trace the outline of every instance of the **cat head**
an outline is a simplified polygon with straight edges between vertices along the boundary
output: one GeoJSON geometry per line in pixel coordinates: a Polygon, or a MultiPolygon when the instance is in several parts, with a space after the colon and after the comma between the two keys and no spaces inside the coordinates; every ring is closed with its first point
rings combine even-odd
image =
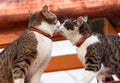
{"type": "Polygon", "coordinates": [[[29,20],[28,27],[31,27],[32,29],[32,27],[43,30],[45,32],[50,34],[51,36],[57,28],[58,25],[59,27],[60,23],[57,19],[57,16],[53,13],[50,11],[49,12],[48,6],[45,5],[42,9],[41,11],[33,13],[30,12],[30,16],[29,20]]]}
{"type": "Polygon", "coordinates": [[[62,35],[66,37],[70,37],[72,35],[76,35],[77,34],[81,35],[82,38],[84,36],[91,33],[91,31],[88,24],[87,23],[88,16],[81,16],[76,19],[72,18],[71,19],[67,19],[62,23],[64,24],[61,24],[60,28],[59,26],[59,31],[62,35]]]}

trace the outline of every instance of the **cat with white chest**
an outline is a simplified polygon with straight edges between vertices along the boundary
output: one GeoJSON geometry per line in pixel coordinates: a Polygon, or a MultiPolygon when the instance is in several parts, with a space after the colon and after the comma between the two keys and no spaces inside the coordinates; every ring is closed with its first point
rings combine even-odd
{"type": "Polygon", "coordinates": [[[87,21],[88,16],[80,16],[79,18],[75,19],[66,19],[63,23],[59,28],[59,30],[60,34],[61,34],[69,40],[70,40],[73,45],[76,45],[77,48],[78,58],[84,63],[85,67],[84,74],[83,72],[82,78],[79,83],[90,83],[93,78],[96,77],[97,77],[97,82],[99,83],[103,83],[105,80],[105,78],[115,73],[115,72],[119,72],[120,70],[120,36],[109,36],[100,34],[96,32],[92,32],[92,28],[90,27],[88,22],[87,21]]]}
{"type": "Polygon", "coordinates": [[[39,83],[39,80],[50,58],[52,45],[52,41],[51,41],[50,37],[52,37],[57,28],[60,24],[58,20],[56,15],[50,11],[49,10],[47,6],[44,6],[41,11],[37,12],[34,13],[30,15],[29,24],[29,29],[25,30],[21,36],[7,47],[0,53],[0,83],[39,83]]]}

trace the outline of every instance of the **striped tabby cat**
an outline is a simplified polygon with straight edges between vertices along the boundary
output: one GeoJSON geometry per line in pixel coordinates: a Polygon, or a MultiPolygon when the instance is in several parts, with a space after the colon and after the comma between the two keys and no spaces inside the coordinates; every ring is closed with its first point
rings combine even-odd
{"type": "Polygon", "coordinates": [[[120,71],[120,36],[109,36],[103,35],[93,32],[92,32],[91,28],[87,22],[87,16],[80,16],[79,18],[75,19],[69,19],[65,20],[63,24],[59,27],[59,32],[65,37],[69,40],[70,40],[73,45],[76,45],[77,49],[78,57],[85,65],[85,70],[82,76],[82,78],[79,83],[90,83],[92,79],[96,76],[97,78],[98,83],[103,83],[105,81],[105,77],[109,76],[115,73],[120,71]]]}
{"type": "Polygon", "coordinates": [[[22,35],[16,40],[3,50],[0,54],[0,83],[39,83],[39,80],[50,58],[51,50],[52,46],[52,42],[50,38],[52,36],[53,36],[54,31],[57,29],[57,25],[59,25],[59,21],[57,19],[56,15],[53,13],[49,11],[47,6],[44,6],[42,10],[39,12],[38,12],[31,14],[29,22],[29,25],[30,29],[24,31],[22,35]]]}

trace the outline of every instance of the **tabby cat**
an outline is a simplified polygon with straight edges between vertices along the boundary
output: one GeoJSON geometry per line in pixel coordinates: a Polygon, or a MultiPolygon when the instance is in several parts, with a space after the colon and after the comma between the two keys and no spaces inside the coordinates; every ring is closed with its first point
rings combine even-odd
{"type": "Polygon", "coordinates": [[[82,78],[79,83],[90,83],[92,79],[96,76],[97,78],[98,83],[103,83],[105,81],[105,77],[107,77],[115,73],[120,71],[120,36],[111,36],[103,35],[98,33],[92,32],[91,28],[87,22],[87,16],[80,16],[79,18],[75,19],[69,19],[65,20],[63,24],[59,27],[59,32],[65,37],[69,40],[70,40],[73,45],[76,45],[77,49],[78,57],[85,65],[85,70],[83,75],[82,78]]]}
{"type": "Polygon", "coordinates": [[[0,53],[0,83],[39,83],[39,80],[50,58],[52,45],[52,41],[51,41],[50,37],[53,36],[54,31],[56,31],[58,24],[59,26],[59,22],[57,19],[56,15],[50,11],[49,10],[47,6],[44,6],[40,12],[36,12],[32,14],[31,15],[29,21],[29,29],[25,30],[21,36],[7,47],[0,53]]]}

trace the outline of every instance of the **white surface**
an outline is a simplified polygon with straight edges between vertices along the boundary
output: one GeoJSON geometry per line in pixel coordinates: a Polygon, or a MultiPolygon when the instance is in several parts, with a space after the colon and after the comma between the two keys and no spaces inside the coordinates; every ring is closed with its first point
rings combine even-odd
{"type": "Polygon", "coordinates": [[[41,79],[42,83],[75,83],[77,82],[73,79],[68,75],[67,75],[65,71],[58,71],[60,72],[47,73],[43,74],[41,79]]]}
{"type": "MultiPolygon", "coordinates": [[[[80,79],[80,77],[81,79],[84,72],[84,69],[77,69],[75,70],[66,71],[67,75],[68,73],[69,75],[70,76],[75,80],[78,82],[80,79]]],[[[92,81],[92,82],[89,83],[97,83],[96,78],[95,77],[92,81]]]]}
{"type": "MultiPolygon", "coordinates": [[[[76,70],[62,71],[49,73],[45,73],[42,75],[41,82],[44,83],[78,83],[81,77],[82,77],[82,73],[84,72],[83,69],[76,69],[76,70]]],[[[92,81],[92,82],[89,83],[97,83],[96,78],[95,77],[92,81]]]]}
{"type": "Polygon", "coordinates": [[[76,53],[76,47],[71,44],[68,40],[63,40],[65,41],[61,41],[53,42],[52,52],[52,56],[57,56],[61,55],[68,54],[76,53]]]}

